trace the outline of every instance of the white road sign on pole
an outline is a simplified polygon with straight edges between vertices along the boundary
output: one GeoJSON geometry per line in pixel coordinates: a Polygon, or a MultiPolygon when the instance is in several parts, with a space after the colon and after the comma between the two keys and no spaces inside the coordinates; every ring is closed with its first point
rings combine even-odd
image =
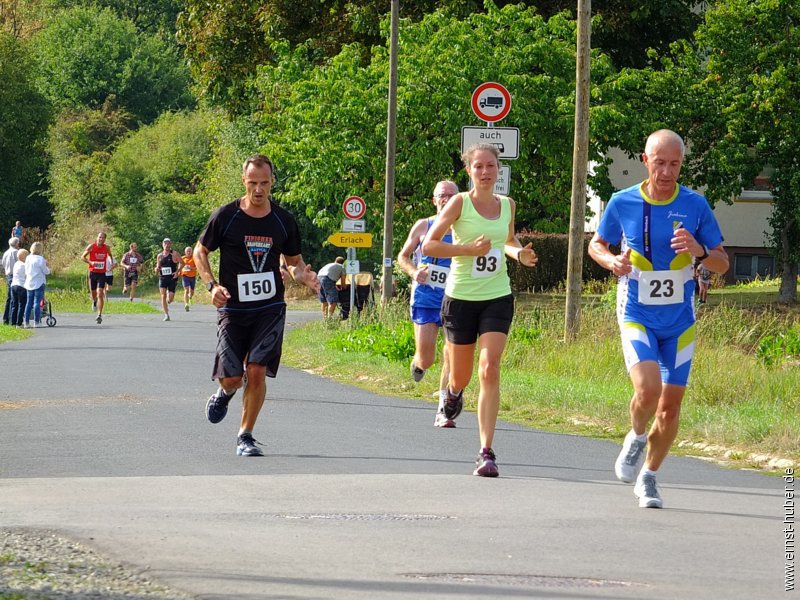
{"type": "Polygon", "coordinates": [[[510,188],[510,180],[511,172],[509,166],[502,166],[495,184],[494,191],[495,194],[504,195],[508,195],[510,188]]]}
{"type": "Polygon", "coordinates": [[[472,145],[480,143],[486,143],[495,145],[500,152],[500,158],[512,160],[519,158],[519,128],[479,127],[463,126],[461,133],[461,149],[462,153],[472,145]]]}
{"type": "Polygon", "coordinates": [[[364,200],[357,196],[351,196],[346,198],[342,206],[345,217],[349,219],[359,219],[364,216],[366,209],[366,205],[364,200]]]}
{"type": "Polygon", "coordinates": [[[365,232],[365,220],[361,219],[361,220],[344,219],[342,222],[342,232],[365,232]]]}

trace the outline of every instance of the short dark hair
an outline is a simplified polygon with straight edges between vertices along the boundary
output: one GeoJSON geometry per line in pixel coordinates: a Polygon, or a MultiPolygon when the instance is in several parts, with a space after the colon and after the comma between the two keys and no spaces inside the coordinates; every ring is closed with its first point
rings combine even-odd
{"type": "Polygon", "coordinates": [[[249,165],[253,164],[253,165],[258,167],[265,166],[269,166],[272,173],[274,176],[274,166],[270,158],[265,155],[261,154],[253,154],[244,161],[242,173],[245,173],[249,165]]]}

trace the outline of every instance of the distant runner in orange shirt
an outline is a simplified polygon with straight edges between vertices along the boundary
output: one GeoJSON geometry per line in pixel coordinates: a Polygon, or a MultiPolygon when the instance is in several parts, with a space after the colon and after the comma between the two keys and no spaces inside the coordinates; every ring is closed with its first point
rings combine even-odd
{"type": "Polygon", "coordinates": [[[193,255],[193,248],[190,246],[186,246],[184,255],[181,258],[182,267],[181,268],[182,282],[184,293],[184,307],[187,312],[190,310],[190,306],[195,290],[197,271],[193,255]]]}

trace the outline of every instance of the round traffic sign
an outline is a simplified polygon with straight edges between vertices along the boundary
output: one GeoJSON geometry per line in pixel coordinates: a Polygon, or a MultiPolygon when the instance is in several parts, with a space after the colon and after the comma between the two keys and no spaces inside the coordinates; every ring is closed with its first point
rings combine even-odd
{"type": "Polygon", "coordinates": [[[351,196],[346,198],[343,204],[343,211],[345,216],[350,219],[360,219],[366,213],[366,205],[363,199],[357,196],[351,196]]]}
{"type": "Polygon", "coordinates": [[[507,89],[501,84],[493,82],[486,82],[477,87],[473,93],[471,102],[473,111],[479,119],[489,122],[496,122],[506,117],[511,108],[511,96],[507,89]]]}

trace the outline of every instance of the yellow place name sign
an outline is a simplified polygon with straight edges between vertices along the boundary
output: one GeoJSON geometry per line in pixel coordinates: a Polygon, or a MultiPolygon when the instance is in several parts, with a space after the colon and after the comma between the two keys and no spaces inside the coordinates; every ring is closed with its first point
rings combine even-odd
{"type": "Polygon", "coordinates": [[[372,234],[368,233],[354,233],[341,232],[333,234],[327,238],[327,241],[338,247],[360,247],[367,248],[372,246],[372,234]]]}

